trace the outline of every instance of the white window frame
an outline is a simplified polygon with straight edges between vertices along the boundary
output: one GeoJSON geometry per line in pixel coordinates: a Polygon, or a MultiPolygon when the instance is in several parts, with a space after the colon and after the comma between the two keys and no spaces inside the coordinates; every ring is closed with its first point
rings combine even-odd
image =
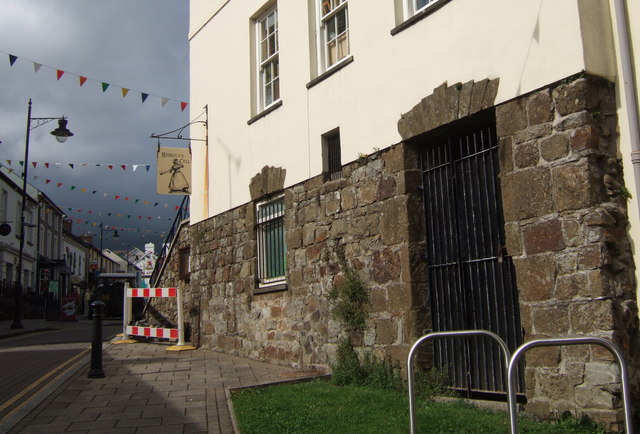
{"type": "Polygon", "coordinates": [[[410,18],[415,15],[419,13],[440,0],[427,0],[426,4],[422,6],[419,6],[418,3],[421,0],[403,0],[404,2],[405,20],[410,18]]]}
{"type": "Polygon", "coordinates": [[[259,288],[264,289],[285,283],[287,270],[286,259],[287,253],[284,222],[285,220],[285,212],[284,195],[280,195],[261,202],[256,205],[256,224],[257,246],[257,279],[259,288]],[[278,255],[283,262],[282,271],[281,275],[268,276],[269,272],[269,268],[274,265],[268,260],[270,254],[278,255]],[[276,221],[281,221],[281,227],[277,240],[273,238],[274,233],[267,233],[265,229],[270,223],[276,221]],[[282,203],[281,208],[267,215],[262,215],[261,210],[278,202],[282,203]]]}
{"type": "Polygon", "coordinates": [[[255,20],[256,60],[257,69],[256,74],[258,94],[257,102],[258,104],[257,110],[258,114],[281,100],[280,94],[279,37],[278,11],[276,3],[255,20]],[[266,30],[266,34],[263,38],[263,30],[268,27],[268,19],[273,16],[275,23],[275,27],[274,31],[270,33],[266,30]],[[273,34],[275,42],[275,48],[273,53],[269,54],[269,39],[273,34]],[[267,56],[263,59],[263,43],[267,44],[267,56]],[[271,71],[271,79],[267,82],[267,73],[271,71]],[[271,96],[269,99],[269,89],[271,96]]]}
{"type": "Polygon", "coordinates": [[[331,69],[335,67],[351,57],[349,20],[348,5],[348,0],[317,0],[318,10],[317,9],[318,18],[318,42],[317,40],[319,59],[319,65],[321,65],[321,73],[331,69]],[[336,30],[335,37],[330,39],[328,34],[330,21],[334,21],[335,28],[337,28],[337,17],[344,11],[345,20],[345,31],[338,34],[336,30]],[[346,53],[339,57],[340,36],[345,35],[346,45],[346,53]],[[332,42],[335,43],[336,57],[335,61],[330,64],[330,46],[332,42]],[[324,15],[323,5],[327,3],[334,8],[324,15]]]}

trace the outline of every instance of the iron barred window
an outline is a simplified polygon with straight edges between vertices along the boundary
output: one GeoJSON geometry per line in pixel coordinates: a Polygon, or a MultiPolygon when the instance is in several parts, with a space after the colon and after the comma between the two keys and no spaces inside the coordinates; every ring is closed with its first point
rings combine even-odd
{"type": "Polygon", "coordinates": [[[285,211],[284,196],[277,197],[279,198],[257,204],[257,211],[258,279],[259,287],[263,288],[283,283],[285,281],[286,269],[286,252],[284,226],[284,217],[285,211]]]}

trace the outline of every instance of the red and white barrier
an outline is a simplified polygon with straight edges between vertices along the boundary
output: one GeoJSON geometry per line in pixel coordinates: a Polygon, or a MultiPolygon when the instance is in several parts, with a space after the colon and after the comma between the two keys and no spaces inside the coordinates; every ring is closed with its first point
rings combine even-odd
{"type": "Polygon", "coordinates": [[[154,337],[157,338],[178,339],[177,345],[168,349],[194,349],[194,348],[184,344],[184,325],[182,307],[182,291],[178,288],[174,287],[164,288],[130,288],[126,285],[125,290],[123,316],[123,340],[128,340],[130,336],[154,337]],[[153,298],[175,298],[177,306],[177,317],[178,328],[160,328],[133,326],[129,325],[132,317],[132,304],[131,299],[136,297],[153,298]]]}

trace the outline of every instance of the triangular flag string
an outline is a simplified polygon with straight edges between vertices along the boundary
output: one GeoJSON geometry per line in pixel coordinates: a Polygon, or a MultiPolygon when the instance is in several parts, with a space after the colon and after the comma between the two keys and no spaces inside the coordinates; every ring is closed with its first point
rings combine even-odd
{"type": "MultiPolygon", "coordinates": [[[[35,74],[44,66],[55,71],[57,79],[59,82],[64,75],[73,75],[78,77],[79,86],[82,87],[89,81],[95,82],[100,84],[103,93],[105,93],[112,84],[104,81],[91,78],[85,75],[76,74],[72,72],[62,69],[44,64],[0,50],[0,53],[6,54],[9,58],[10,66],[13,67],[18,60],[32,62],[35,74]]],[[[156,95],[127,87],[122,86],[118,86],[121,90],[122,97],[126,97],[131,91],[140,93],[141,97],[141,103],[144,103],[150,95],[161,100],[161,106],[164,107],[171,101],[178,103],[181,110],[184,112],[189,103],[187,102],[156,95]]]]}

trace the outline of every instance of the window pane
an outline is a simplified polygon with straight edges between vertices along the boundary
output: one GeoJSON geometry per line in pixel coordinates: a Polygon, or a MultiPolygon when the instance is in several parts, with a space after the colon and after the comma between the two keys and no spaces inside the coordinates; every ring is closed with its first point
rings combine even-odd
{"type": "Polygon", "coordinates": [[[327,23],[327,42],[328,42],[336,38],[336,24],[334,19],[330,19],[327,23]]]}
{"type": "Polygon", "coordinates": [[[338,60],[343,58],[347,56],[349,51],[348,42],[348,33],[346,33],[339,37],[338,42],[338,60]]]}
{"type": "Polygon", "coordinates": [[[336,45],[335,41],[334,41],[329,44],[328,45],[328,66],[330,66],[337,62],[337,58],[336,45]]]}
{"type": "Polygon", "coordinates": [[[434,0],[416,0],[416,7],[415,5],[416,10],[417,10],[425,6],[433,1],[434,0]]]}
{"type": "Polygon", "coordinates": [[[347,27],[346,22],[346,9],[345,9],[341,11],[336,15],[338,31],[338,35],[339,34],[345,31],[347,27]]]}
{"type": "Polygon", "coordinates": [[[274,100],[278,100],[280,98],[279,89],[279,80],[280,79],[276,78],[273,83],[273,98],[274,100]]]}

